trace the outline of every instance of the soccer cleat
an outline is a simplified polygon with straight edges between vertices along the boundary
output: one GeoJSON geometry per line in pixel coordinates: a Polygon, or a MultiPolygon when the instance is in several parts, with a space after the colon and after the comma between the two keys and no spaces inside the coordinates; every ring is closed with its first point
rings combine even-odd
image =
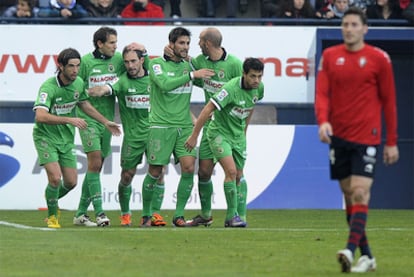
{"type": "Polygon", "coordinates": [[[242,220],[239,216],[234,216],[232,219],[228,220],[225,221],[224,227],[246,227],[247,225],[247,223],[242,220]]]}
{"type": "Polygon", "coordinates": [[[157,213],[153,213],[152,217],[151,218],[151,226],[164,226],[168,223],[166,223],[161,215],[157,213]]]}
{"type": "Polygon", "coordinates": [[[172,224],[173,222],[173,226],[178,227],[189,227],[189,226],[186,222],[183,216],[179,216],[174,218],[172,224]]]}
{"type": "Polygon", "coordinates": [[[353,262],[353,253],[348,249],[344,249],[337,252],[337,259],[338,261],[341,265],[341,271],[349,273],[351,270],[351,266],[353,262]]]}
{"type": "Polygon", "coordinates": [[[151,219],[153,217],[149,216],[143,216],[141,219],[140,223],[140,227],[147,228],[147,227],[151,227],[151,222],[152,224],[151,219]]]}
{"type": "Polygon", "coordinates": [[[121,222],[121,226],[127,227],[131,226],[132,222],[131,218],[131,214],[124,214],[123,216],[122,214],[120,218],[121,222]]]}
{"type": "Polygon", "coordinates": [[[50,215],[52,216],[49,216],[47,220],[47,224],[48,228],[61,228],[61,226],[58,221],[58,220],[55,215],[50,215]]]}
{"type": "Polygon", "coordinates": [[[73,222],[74,225],[81,226],[92,227],[96,227],[97,225],[96,223],[90,220],[89,216],[88,216],[84,214],[78,217],[74,217],[73,222]]]}
{"type": "Polygon", "coordinates": [[[110,226],[110,219],[103,213],[101,214],[100,215],[96,217],[96,223],[98,227],[103,227],[110,226]]]}
{"type": "Polygon", "coordinates": [[[375,271],[377,266],[376,263],[376,261],[374,257],[370,259],[367,255],[362,255],[358,260],[356,265],[352,267],[351,268],[351,272],[360,273],[375,271]]]}
{"type": "Polygon", "coordinates": [[[186,222],[189,226],[196,227],[202,225],[204,225],[206,227],[210,226],[213,222],[213,217],[211,216],[206,219],[201,216],[202,215],[197,215],[197,216],[186,222]]]}

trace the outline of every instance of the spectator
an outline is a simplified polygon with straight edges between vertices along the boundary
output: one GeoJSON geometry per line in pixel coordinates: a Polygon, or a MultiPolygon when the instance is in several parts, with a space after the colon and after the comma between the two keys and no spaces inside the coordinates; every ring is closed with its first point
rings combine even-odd
{"type": "Polygon", "coordinates": [[[400,0],[400,6],[402,10],[402,14],[403,18],[407,19],[411,24],[414,24],[414,1],[412,0],[400,0]]]}
{"type": "Polygon", "coordinates": [[[16,0],[4,0],[0,1],[0,14],[3,14],[4,11],[13,6],[16,5],[16,0]]]}
{"type": "Polygon", "coordinates": [[[49,0],[49,6],[41,6],[39,12],[39,17],[60,17],[68,19],[71,18],[76,18],[87,17],[88,13],[81,4],[78,4],[76,0],[49,0]]]}
{"type": "Polygon", "coordinates": [[[375,0],[351,0],[350,2],[350,6],[357,7],[361,9],[362,9],[365,13],[368,6],[375,5],[375,0]]]}
{"type": "Polygon", "coordinates": [[[314,18],[316,17],[316,13],[309,0],[285,0],[283,7],[281,11],[280,17],[285,18],[314,18]]]}
{"type": "Polygon", "coordinates": [[[402,19],[402,11],[399,5],[399,4],[398,0],[377,0],[375,5],[368,6],[367,9],[366,14],[369,20],[370,19],[385,19],[383,20],[392,19],[402,19]]]}
{"type": "MultiPolygon", "coordinates": [[[[121,18],[164,18],[164,14],[161,7],[152,3],[147,0],[132,0],[123,10],[121,13],[121,18]]],[[[147,22],[142,21],[138,22],[125,22],[124,25],[165,25],[165,22],[147,22]]]]}
{"type": "MultiPolygon", "coordinates": [[[[221,3],[221,1],[217,0],[199,0],[198,3],[198,13],[200,17],[212,17],[210,18],[216,17],[216,11],[219,7],[221,3]]],[[[239,8],[241,12],[245,13],[247,10],[247,0],[226,0],[226,17],[231,18],[235,18],[237,15],[237,11],[239,8]]]]}
{"type": "Polygon", "coordinates": [[[264,18],[275,18],[281,13],[280,9],[281,11],[282,1],[280,0],[262,0],[261,3],[261,17],[264,18]]]}
{"type": "Polygon", "coordinates": [[[18,0],[16,5],[10,7],[5,10],[3,14],[4,17],[29,18],[36,17],[39,11],[39,8],[35,6],[35,2],[32,0],[18,0]]]}
{"type": "Polygon", "coordinates": [[[106,17],[113,18],[118,17],[121,11],[121,10],[117,4],[114,0],[88,0],[90,1],[85,1],[85,7],[87,11],[91,17],[106,17]]]}
{"type": "Polygon", "coordinates": [[[348,10],[349,6],[349,1],[347,0],[333,0],[333,3],[327,6],[316,12],[316,16],[320,18],[333,19],[338,19],[343,17],[344,13],[348,10]]]}

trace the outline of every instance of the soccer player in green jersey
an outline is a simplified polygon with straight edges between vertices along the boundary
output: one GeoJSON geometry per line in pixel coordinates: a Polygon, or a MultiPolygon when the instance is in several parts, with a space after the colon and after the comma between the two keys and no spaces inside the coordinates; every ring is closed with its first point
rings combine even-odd
{"type": "Polygon", "coordinates": [[[48,179],[48,184],[46,188],[45,194],[48,210],[48,215],[47,224],[49,228],[59,228],[61,227],[58,221],[58,199],[64,196],[77,185],[77,162],[74,142],[75,128],[84,129],[88,127],[88,123],[83,119],[76,116],[75,107],[79,107],[83,112],[99,122],[108,129],[111,134],[120,135],[119,126],[102,115],[88,102],[88,97],[84,91],[84,83],[82,79],[78,77],[79,69],[81,62],[81,57],[78,51],[69,47],[60,52],[57,59],[58,66],[57,75],[46,80],[40,87],[37,98],[34,104],[35,118],[35,124],[33,130],[33,139],[38,155],[40,165],[44,166],[48,179]]]}
{"type": "Polygon", "coordinates": [[[193,72],[186,59],[188,55],[191,32],[183,27],[178,27],[171,30],[169,34],[169,46],[175,54],[171,57],[164,56],[150,60],[149,72],[151,88],[149,121],[150,125],[148,148],[148,160],[149,166],[147,174],[143,182],[143,203],[143,215],[148,214],[146,220],[150,220],[149,215],[150,208],[147,203],[151,201],[155,183],[162,173],[163,166],[169,164],[171,153],[175,158],[175,162],[180,162],[181,176],[177,190],[177,197],[176,210],[173,219],[173,225],[180,227],[188,226],[184,218],[184,209],[192,190],[196,154],[195,150],[187,151],[184,147],[185,140],[192,133],[193,123],[190,110],[190,104],[192,88],[192,79],[197,78],[208,78],[214,75],[214,71],[207,69],[200,69],[193,72]]]}
{"type": "Polygon", "coordinates": [[[185,142],[185,146],[188,151],[193,150],[196,145],[199,134],[203,126],[210,117],[211,113],[214,112],[214,116],[207,129],[207,136],[209,144],[215,158],[223,168],[225,176],[224,181],[224,189],[227,205],[227,210],[224,227],[246,227],[247,223],[240,218],[237,209],[237,195],[236,180],[242,178],[246,157],[246,131],[256,103],[264,97],[264,86],[261,81],[263,74],[264,65],[259,59],[253,58],[247,58],[243,64],[243,75],[232,79],[223,86],[221,91],[214,94],[201,112],[197,120],[192,133],[185,142]]]}
{"type": "MultiPolygon", "coordinates": [[[[87,155],[88,167],[82,186],[81,197],[77,211],[73,221],[74,225],[90,226],[94,225],[86,215],[87,209],[91,201],[94,208],[97,226],[110,226],[110,221],[103,211],[100,174],[105,158],[109,156],[111,152],[111,136],[100,123],[91,118],[79,110],[79,117],[84,118],[88,123],[88,128],[80,130],[80,134],[84,151],[87,155]]],[[[101,27],[94,33],[93,42],[95,47],[94,51],[83,56],[79,75],[84,81],[87,89],[97,86],[108,84],[113,84],[125,70],[121,53],[116,52],[117,46],[117,33],[115,29],[108,27],[101,27]]],[[[109,119],[113,121],[115,113],[115,95],[110,95],[105,97],[98,97],[91,99],[91,104],[99,111],[109,119]]]]}
{"type": "MultiPolygon", "coordinates": [[[[199,43],[202,53],[196,57],[190,59],[190,64],[195,70],[201,68],[208,68],[214,70],[215,74],[212,78],[194,80],[194,84],[204,89],[205,103],[207,103],[216,92],[220,91],[223,85],[231,79],[242,75],[242,62],[235,56],[229,53],[221,46],[222,40],[222,36],[220,32],[217,28],[210,27],[203,30],[199,36],[199,43]]],[[[208,226],[213,223],[213,219],[211,211],[211,202],[213,191],[213,184],[211,180],[215,164],[214,157],[212,152],[209,146],[206,133],[210,119],[208,119],[204,127],[200,145],[198,151],[199,166],[198,171],[198,189],[201,205],[201,213],[187,222],[190,226],[197,226],[201,225],[208,226]]],[[[241,218],[246,221],[246,204],[247,184],[242,177],[237,184],[238,206],[238,211],[241,218]]]]}
{"type": "MultiPolygon", "coordinates": [[[[124,64],[127,71],[120,76],[118,81],[111,85],[97,86],[90,88],[88,91],[89,96],[98,97],[108,96],[112,94],[116,96],[118,100],[120,115],[124,133],[123,141],[121,149],[121,179],[118,186],[119,201],[121,209],[121,226],[131,226],[132,222],[131,217],[131,212],[129,204],[132,191],[131,184],[136,172],[137,166],[142,162],[143,156],[146,151],[147,147],[149,125],[148,116],[148,112],[150,100],[150,82],[147,70],[143,67],[145,59],[143,52],[139,50],[135,50],[125,47],[122,53],[124,64]]],[[[143,227],[154,226],[165,226],[166,223],[160,214],[160,210],[164,195],[164,185],[163,178],[160,178],[155,186],[155,190],[151,204],[151,221],[145,221],[143,227]]]]}

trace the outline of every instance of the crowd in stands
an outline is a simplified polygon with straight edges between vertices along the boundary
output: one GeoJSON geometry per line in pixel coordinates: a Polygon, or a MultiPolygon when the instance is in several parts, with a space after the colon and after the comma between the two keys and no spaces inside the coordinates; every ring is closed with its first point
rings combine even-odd
{"type": "MultiPolygon", "coordinates": [[[[164,13],[167,0],[2,0],[0,4],[0,16],[4,18],[66,18],[64,19],[89,17],[102,18],[114,18],[141,19],[136,21],[132,20],[121,21],[127,25],[165,25],[166,21],[144,20],[149,18],[154,19],[167,17],[164,13]]],[[[263,18],[282,18],[337,19],[341,18],[346,10],[351,6],[358,6],[366,12],[368,19],[386,20],[391,19],[405,19],[414,24],[414,0],[260,0],[261,11],[259,15],[263,18]]],[[[197,16],[204,18],[215,18],[217,10],[225,3],[226,18],[236,18],[238,13],[245,13],[248,9],[248,0],[197,0],[197,16]]],[[[183,15],[181,11],[181,0],[168,0],[170,9],[170,15],[175,25],[182,25],[180,19],[183,15]]]]}

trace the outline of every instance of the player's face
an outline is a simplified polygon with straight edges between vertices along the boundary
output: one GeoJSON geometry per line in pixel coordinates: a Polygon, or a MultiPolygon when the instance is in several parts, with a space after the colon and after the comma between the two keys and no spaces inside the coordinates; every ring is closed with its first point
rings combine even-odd
{"type": "Polygon", "coordinates": [[[103,54],[109,57],[115,56],[114,55],[117,48],[117,36],[116,36],[112,34],[110,35],[109,35],[105,43],[103,43],[99,41],[98,42],[99,51],[103,54]]]}
{"type": "Polygon", "coordinates": [[[199,43],[198,43],[203,55],[204,55],[208,56],[209,54],[208,53],[208,49],[207,42],[204,38],[204,33],[202,32],[199,37],[199,43]]]}
{"type": "Polygon", "coordinates": [[[354,47],[363,44],[364,38],[365,33],[366,35],[367,30],[367,26],[362,23],[361,19],[358,15],[350,14],[345,16],[344,16],[342,20],[342,34],[345,45],[349,47],[354,47]]]}
{"type": "Polygon", "coordinates": [[[124,64],[129,75],[134,78],[138,77],[139,72],[142,70],[142,64],[144,59],[142,58],[140,59],[135,51],[131,51],[124,54],[123,61],[124,59],[124,64]]]}
{"type": "Polygon", "coordinates": [[[261,82],[263,75],[263,71],[259,71],[251,69],[250,69],[248,73],[243,73],[243,84],[246,89],[254,89],[258,88],[261,82]]]}
{"type": "Polygon", "coordinates": [[[77,77],[79,72],[80,64],[80,59],[70,59],[67,64],[66,66],[59,65],[60,73],[60,79],[66,84],[72,83],[77,77]]]}
{"type": "Polygon", "coordinates": [[[174,54],[177,58],[184,59],[188,56],[188,53],[190,45],[190,38],[187,36],[180,36],[176,41],[175,43],[170,43],[170,46],[173,50],[174,54]]]}

